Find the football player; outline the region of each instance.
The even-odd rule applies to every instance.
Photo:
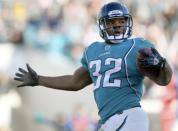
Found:
[[[98,24],[100,32],[100,36],[104,39],[104,42],[95,42],[86,48],[83,54],[81,61],[82,65],[71,75],[67,75],[54,77],[43,76],[39,75],[27,64],[27,71],[19,67],[19,72],[15,74],[16,76],[14,79],[23,83],[17,87],[30,86],[37,86],[39,85],[60,90],[73,91],[79,90],[93,83],[93,90],[94,96],[98,109],[98,113],[100,117],[98,131],[148,131],[148,117],[141,107],[140,103],[142,96],[142,86],[143,78],[146,76],[155,82],[160,85],[165,86],[171,81],[172,71],[165,58],[164,58],[157,52],[152,43],[147,40],[140,38],[131,38],[133,24],[132,17],[129,13],[127,7],[117,2],[111,2],[104,5],[101,9],[98,16]],[[155,71],[151,74],[150,69]],[[142,55],[142,57],[137,58],[138,55]]]

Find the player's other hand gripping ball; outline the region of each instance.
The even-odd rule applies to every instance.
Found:
[[[165,63],[165,59],[162,57],[161,56],[156,49],[152,48],[142,48],[144,49],[140,49],[137,54],[136,61],[137,67],[140,72],[144,75],[148,75],[147,76],[151,75],[155,74],[153,75],[158,75],[159,72],[161,67],[163,67]]]

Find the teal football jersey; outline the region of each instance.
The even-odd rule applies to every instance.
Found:
[[[120,43],[111,45],[103,42],[95,42],[85,49],[81,62],[83,67],[87,69],[94,84],[93,89],[94,93],[94,97],[99,111],[98,113],[100,117],[100,123],[104,123],[108,118],[118,112],[140,105],[140,101],[142,96],[142,85],[143,77],[137,69],[136,64],[136,55],[139,49],[149,47],[153,47],[153,44],[148,41],[141,38],[132,38],[124,41]]]

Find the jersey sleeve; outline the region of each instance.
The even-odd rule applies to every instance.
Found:
[[[83,55],[81,59],[81,61],[82,67],[83,67],[88,70],[88,66],[87,53],[86,55],[87,48],[85,48]]]
[[[150,42],[150,41],[145,39],[141,39],[140,49],[141,48],[152,48],[150,47],[155,48],[154,44]]]
[[[147,48],[155,48],[154,43],[153,45],[150,41],[143,38],[136,38],[135,40],[134,38],[135,44],[134,52],[135,54],[135,58],[136,56],[136,55],[140,49]]]

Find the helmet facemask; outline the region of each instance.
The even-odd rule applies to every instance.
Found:
[[[102,38],[104,38],[106,42],[115,43],[121,42],[126,39],[130,37],[131,35],[133,23],[132,21],[132,17],[130,15],[126,15],[124,16],[118,16],[108,17],[100,18],[98,22],[100,30],[100,34]]]

